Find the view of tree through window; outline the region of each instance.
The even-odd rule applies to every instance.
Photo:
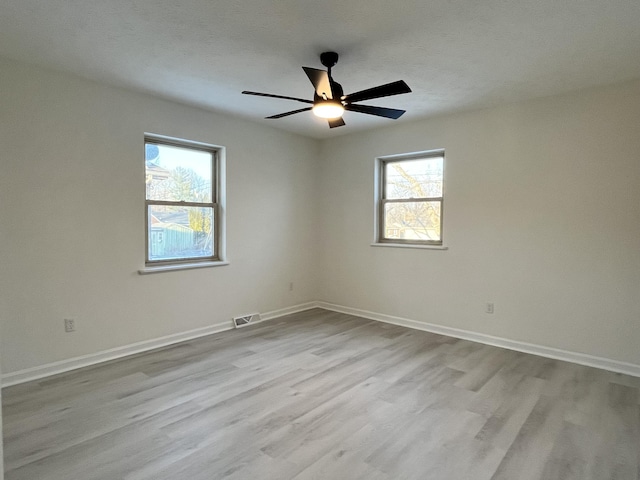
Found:
[[[383,184],[380,202],[380,229],[379,240],[383,242],[442,244],[441,220],[442,216],[444,154],[427,154],[423,157],[413,155],[405,159],[394,159],[381,162]]]
[[[215,151],[206,150],[187,146],[170,144],[148,139],[145,143],[146,195],[147,213],[147,263],[165,263],[179,260],[212,259],[216,257],[215,233]]]

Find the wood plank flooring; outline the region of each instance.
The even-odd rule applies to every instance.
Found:
[[[371,480],[410,479],[537,480],[640,480],[640,379],[317,309],[242,329],[219,334],[3,390],[5,470],[7,480],[205,480],[220,479]]]

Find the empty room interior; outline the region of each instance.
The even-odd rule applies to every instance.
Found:
[[[0,357],[2,388],[0,480],[318,479],[640,480],[640,27],[640,3],[635,0],[434,2],[294,1],[130,1],[5,0],[0,7]]]

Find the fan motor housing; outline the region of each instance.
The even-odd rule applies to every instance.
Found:
[[[328,68],[331,68],[337,64],[339,56],[338,53],[334,52],[325,52],[320,55],[321,62],[322,64],[323,65]]]

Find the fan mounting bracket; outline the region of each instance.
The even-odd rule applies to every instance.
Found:
[[[320,56],[321,64],[330,69],[338,63],[338,59],[339,57],[338,53],[334,52],[323,52]]]

